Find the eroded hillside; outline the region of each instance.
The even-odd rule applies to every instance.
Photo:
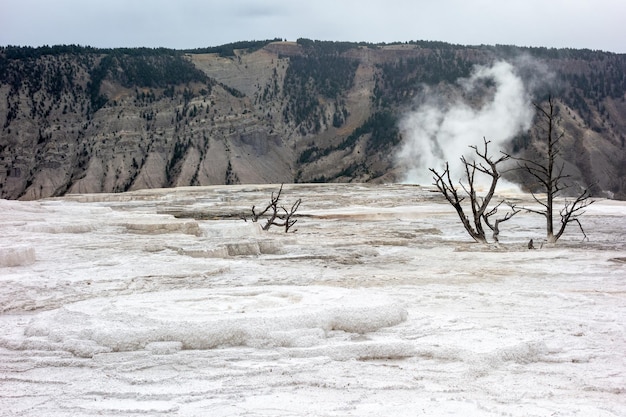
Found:
[[[351,181],[382,182],[399,181],[402,171],[393,158],[404,137],[398,121],[414,105],[426,87],[435,89],[442,98],[453,96],[461,88],[456,80],[468,76],[476,64],[488,64],[497,59],[513,59],[523,54],[541,62],[555,75],[548,91],[559,98],[562,124],[566,131],[563,154],[571,180],[579,186],[593,186],[594,193],[622,198],[626,197],[626,102],[626,56],[593,51],[526,49],[511,47],[468,47],[431,42],[386,45],[301,41],[295,42],[269,41],[182,52],[162,49],[128,49],[106,50],[69,46],[46,48],[0,48],[0,197],[12,199],[31,199],[73,193],[117,192],[136,189],[209,184]],[[534,132],[513,139],[510,151],[532,154],[538,146]],[[549,88],[536,91],[538,103]]]

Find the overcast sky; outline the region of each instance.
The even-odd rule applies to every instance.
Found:
[[[0,45],[36,45],[76,44],[100,47],[166,47],[180,49],[214,46],[242,40],[281,38],[295,40],[300,37],[322,40],[384,42],[419,40],[443,41],[467,45],[484,44],[584,48],[626,53],[626,0],[316,0],[310,1],[280,0],[0,0]]]

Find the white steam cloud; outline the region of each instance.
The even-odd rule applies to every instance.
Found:
[[[459,158],[465,154],[469,161],[473,159],[473,152],[468,146],[482,146],[483,137],[490,141],[489,150],[491,155],[498,156],[504,145],[517,135],[529,129],[532,123],[534,113],[529,94],[522,79],[511,64],[500,60],[490,67],[476,66],[470,78],[459,80],[458,84],[463,88],[465,99],[458,98],[444,104],[438,103],[442,97],[427,97],[425,103],[404,118],[400,126],[405,138],[403,147],[397,156],[397,161],[406,171],[404,182],[408,183],[427,184],[433,183],[429,168],[441,169],[448,161],[452,177],[460,178],[463,171]]]

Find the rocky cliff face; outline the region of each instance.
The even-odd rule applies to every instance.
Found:
[[[460,89],[455,79],[468,76],[474,64],[486,64],[503,55],[521,52],[510,48],[464,47],[435,43],[372,45],[305,41],[293,42],[267,42],[259,48],[243,48],[226,54],[156,50],[102,50],[74,47],[0,49],[0,197],[12,199],[33,199],[70,193],[92,193],[190,185],[338,181],[398,181],[400,172],[392,157],[404,138],[398,122],[423,84],[450,90]],[[584,186],[594,185],[594,192],[623,198],[626,194],[626,160],[624,142],[626,135],[626,57],[602,52],[539,49],[530,51],[554,70],[560,80],[558,88],[563,124],[569,135],[562,152],[573,179]],[[537,146],[533,133],[515,140],[516,151],[529,152]]]
[[[17,87],[2,85],[0,114],[6,115],[0,147],[6,172],[0,179],[3,197],[29,199],[69,193],[86,193],[201,184],[220,184],[236,182],[292,182],[293,150],[265,116],[256,110],[249,97],[227,85],[221,84],[199,72],[194,80],[184,83],[151,83],[124,82],[110,73],[120,69],[114,66],[103,80],[97,92],[104,102],[98,109],[89,93],[96,63],[80,63],[76,56],[64,54],[56,56],[44,56],[27,60],[37,68],[31,77],[40,77],[44,86],[32,90],[24,80]],[[58,93],[45,87],[57,68],[75,68],[62,74]],[[103,59],[100,55],[93,57],[94,62]],[[204,57],[198,56],[200,64]]]

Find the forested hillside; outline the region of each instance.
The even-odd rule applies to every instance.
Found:
[[[476,65],[490,65],[499,59],[515,63],[532,60],[534,65],[519,65],[518,75],[535,85],[531,90],[535,103],[541,103],[549,94],[557,98],[564,137],[562,154],[573,185],[592,188],[593,194],[626,199],[626,56],[598,51],[497,46],[465,46],[426,41],[391,44],[324,42],[301,39],[292,43],[277,39],[237,43],[209,48],[181,51],[165,49],[99,49],[72,45],[34,48],[6,46],[0,49],[0,198],[32,199],[69,193],[116,192],[145,188],[216,184],[302,182],[400,181],[404,173],[395,156],[408,135],[401,119],[431,96],[443,102],[465,94],[468,101],[479,107],[494,88],[489,83],[469,97],[458,80],[469,77]],[[532,156],[541,149],[535,129],[518,135],[508,143],[506,151]],[[512,172],[509,177],[533,188],[527,179]]]

